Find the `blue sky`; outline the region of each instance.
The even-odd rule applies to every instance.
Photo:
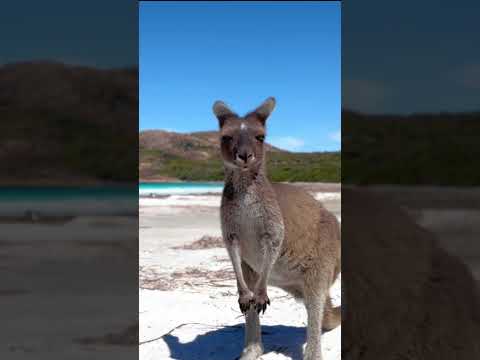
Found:
[[[277,107],[269,120],[267,140],[275,145],[294,151],[331,151],[340,149],[341,71],[340,3],[286,2],[253,3],[219,2],[171,3],[167,2],[141,2],[140,7],[139,25],[140,103],[140,129],[164,129],[183,132],[217,129],[217,122],[211,111],[212,103],[218,99],[225,100],[238,114],[244,114],[258,105],[269,96],[277,98]]]
[[[343,61],[342,66],[343,106],[369,113],[390,113],[480,111],[480,48],[479,43],[480,23],[479,18],[480,2],[475,0],[466,0],[459,2],[448,0],[436,0],[420,1],[410,0],[398,2],[392,1],[366,0],[362,1],[349,1],[348,6],[344,4],[342,14],[342,51]]]
[[[94,66],[101,68],[112,68],[138,66],[138,26],[137,5],[136,1],[98,0],[69,1],[59,0],[50,0],[48,1],[12,1],[5,5],[0,12],[0,25],[1,43],[0,64],[19,61],[34,60],[52,60],[70,64]]]

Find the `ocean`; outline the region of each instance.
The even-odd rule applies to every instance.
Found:
[[[176,206],[184,207],[195,206],[220,207],[220,195],[223,189],[223,182],[182,182],[180,183],[139,183],[139,205],[145,207],[153,206],[154,207],[164,207]]]
[[[214,194],[221,194],[223,187],[223,182],[167,182],[163,183],[139,183],[139,197],[152,197],[166,195],[191,195]]]
[[[14,217],[31,216],[65,216],[94,215],[136,215],[138,212],[137,194],[136,187],[128,186],[94,186],[58,187],[52,186],[42,187],[0,187],[0,216]]]
[[[36,216],[89,216],[96,215],[119,216],[138,216],[139,206],[198,206],[219,207],[223,186],[223,182],[164,182],[160,183],[140,183],[136,186],[103,186],[69,187],[6,187],[0,188],[0,217],[32,217],[32,213]],[[322,192],[315,195],[318,200],[332,200],[340,197],[340,192]]]
[[[134,186],[95,186],[73,187],[0,187],[0,216],[13,217],[31,216],[35,214],[39,216],[69,216],[92,215],[131,215],[135,216],[138,214],[139,198],[164,199],[173,204],[202,201],[201,195],[220,194],[224,183],[181,182],[172,183],[139,183],[138,189]]]

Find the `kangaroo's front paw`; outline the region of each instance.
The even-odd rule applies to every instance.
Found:
[[[254,295],[254,302],[257,313],[260,313],[262,310],[264,314],[267,307],[267,305],[270,305],[270,301],[268,297],[266,289],[261,289],[257,291],[256,291]]]
[[[243,314],[245,314],[255,302],[254,301],[254,294],[250,291],[249,291],[239,295],[239,299],[238,300],[240,309]]]

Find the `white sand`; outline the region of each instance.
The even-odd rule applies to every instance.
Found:
[[[173,195],[163,198],[155,198],[143,197],[139,199],[139,205],[142,207],[163,207],[190,206],[200,206],[219,207],[221,197],[218,195]]]
[[[140,359],[224,360],[235,359],[241,352],[243,341],[243,317],[238,308],[236,285],[225,248],[216,248],[196,250],[172,249],[172,247],[189,244],[205,235],[220,236],[219,211],[219,196],[199,196],[195,199],[186,199],[184,195],[161,199],[140,199],[140,269],[141,285],[145,288],[140,290]],[[272,304],[261,318],[265,353],[261,359],[300,359],[305,340],[306,313],[303,304],[298,303],[282,290],[270,287],[269,292]],[[323,354],[326,360],[341,359],[341,327],[322,335]],[[340,193],[316,196],[330,201],[332,210],[339,216],[340,206]],[[338,279],[331,291],[336,305],[340,305],[340,282]],[[169,290],[148,289],[163,286]]]
[[[219,207],[221,198],[220,195],[173,195],[165,197],[141,197],[138,204],[142,207],[167,207],[190,206],[198,206]],[[340,201],[340,192],[323,192],[314,194],[315,198],[320,201]]]
[[[81,217],[64,224],[2,224],[0,255],[2,259],[2,276],[0,318],[5,329],[0,340],[0,359],[81,359],[104,358],[127,359],[136,356],[137,347],[127,346],[82,345],[75,341],[86,337],[100,337],[113,332],[120,332],[136,322],[136,313],[125,314],[125,310],[135,303],[136,299],[125,297],[134,282],[132,274],[136,269],[136,247],[137,235],[136,218],[126,217]],[[132,280],[124,280],[130,275]]]

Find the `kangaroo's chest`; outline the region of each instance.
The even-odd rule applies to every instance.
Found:
[[[229,215],[231,215],[227,224],[227,231],[235,233],[239,239],[242,257],[251,267],[255,269],[261,264],[262,258],[262,246],[265,246],[262,242],[262,237],[268,230],[268,217],[264,202],[260,197],[255,194],[250,193],[246,193],[236,199],[234,203],[230,204]]]
[[[266,220],[267,222],[265,207],[264,203],[260,197],[256,194],[247,193],[239,198],[235,207],[233,220],[235,223],[238,233],[242,238],[255,239],[261,236],[265,231]]]

